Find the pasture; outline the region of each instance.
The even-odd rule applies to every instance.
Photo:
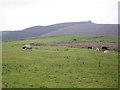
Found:
[[[22,49],[22,44],[26,44],[40,42],[48,42],[62,40],[70,40],[76,38],[80,40],[87,40],[97,36],[88,36],[72,35],[74,36],[71,35],[67,36],[50,37],[40,38],[36,38],[27,40],[23,40],[3,41],[3,42],[2,48],[3,46],[2,57],[2,87],[5,88],[117,88],[118,86],[118,52],[114,51],[110,51],[109,53],[97,52],[93,49],[80,48],[76,47],[58,46],[32,46],[34,50],[26,50]]]

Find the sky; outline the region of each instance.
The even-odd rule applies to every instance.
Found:
[[[44,26],[58,23],[69,22],[79,22],[92,20],[92,22],[99,24],[117,24],[118,22],[118,4],[119,0],[0,0],[0,31],[9,30],[22,30],[29,27],[40,25]]]

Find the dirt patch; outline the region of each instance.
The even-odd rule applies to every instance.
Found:
[[[86,48],[90,46],[94,47],[92,48],[95,49],[98,47],[100,48],[104,46],[108,47],[109,50],[113,50],[118,51],[118,41],[114,40],[93,40],[95,39],[87,40],[80,40],[74,39],[72,40],[67,40],[61,41],[47,42],[35,43],[31,43],[31,45],[38,46],[62,46],[75,47]]]

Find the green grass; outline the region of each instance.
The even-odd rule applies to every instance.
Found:
[[[117,88],[118,86],[118,53],[113,51],[110,51],[110,52],[106,54],[102,52],[98,52],[97,54],[95,50],[91,50],[80,48],[73,48],[58,46],[60,47],[54,46],[33,46],[33,50],[22,50],[20,45],[26,42],[28,43],[40,41],[42,39],[34,39],[36,40],[31,40],[7,41],[3,42],[3,49],[2,54],[3,61],[2,59],[3,64],[3,68],[2,84],[3,88]],[[47,40],[45,41],[50,41],[50,40],[51,39],[45,38],[41,38]],[[59,35],[59,39],[60,40],[62,40],[63,36],[61,39]],[[51,40],[58,40],[58,39],[52,39]],[[68,36],[69,37],[68,39],[73,36]],[[64,37],[65,40],[68,37]],[[54,37],[50,37],[51,38],[53,38]]]
[[[64,35],[60,36],[55,36],[47,37],[35,38],[31,39],[33,38],[25,40],[10,40],[12,41],[6,40],[2,42],[8,42],[10,45],[11,43],[14,44],[12,43],[17,44],[27,44],[37,42],[45,42],[56,41],[67,40],[71,40],[76,39],[81,40],[92,39],[105,40],[118,40],[118,37],[116,36],[102,36],[88,35]]]
[[[98,38],[96,39],[101,40],[118,40],[120,37],[119,38],[116,36],[98,36]]]
[[[97,36],[92,35],[94,36],[90,35],[63,35],[61,36],[55,36],[47,37],[35,38],[31,39],[33,38],[26,40],[11,40],[12,43],[14,43],[14,42],[18,44],[18,43],[22,44],[20,43],[26,43],[39,42],[44,42],[48,41],[46,42],[52,41],[56,41],[65,40],[78,39],[80,40],[92,38]],[[6,41],[4,42],[8,42],[10,41]]]

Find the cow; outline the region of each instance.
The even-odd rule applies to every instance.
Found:
[[[105,49],[99,49],[99,51],[103,51],[104,53]]]
[[[32,51],[32,46],[28,45],[24,45],[26,46],[22,47],[22,49],[31,49]]]
[[[96,48],[97,53],[99,51],[103,51],[104,53],[105,49],[102,49]]]
[[[117,52],[120,52],[120,50],[117,50]]]
[[[102,47],[102,49],[108,50],[108,47]]]
[[[22,47],[22,49],[25,49],[27,47]]]
[[[97,53],[100,49],[98,48],[96,48]]]
[[[108,53],[110,51],[105,50],[104,53]]]
[[[27,46],[26,49],[31,49],[32,51],[32,46]]]
[[[88,49],[92,49],[93,47],[92,46],[88,46]]]

